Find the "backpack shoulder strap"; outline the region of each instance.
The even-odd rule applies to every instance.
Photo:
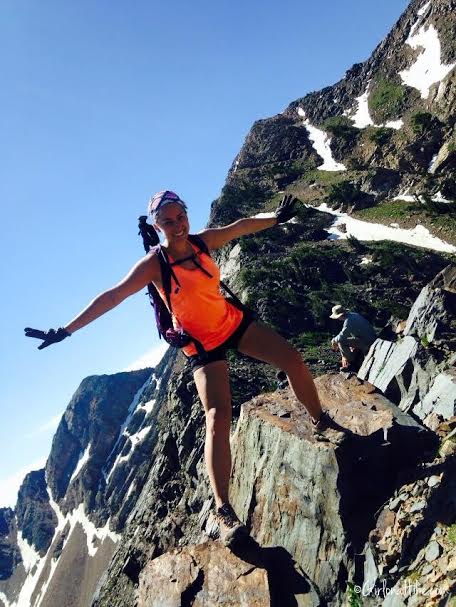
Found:
[[[172,277],[179,287],[180,287],[179,281],[169,261],[169,257],[163,247],[159,243],[154,249],[154,254],[156,254],[160,265],[162,282],[168,306],[170,313],[172,313],[171,300],[171,289]]]
[[[193,244],[199,248],[202,252],[210,256],[209,248],[201,236],[197,234],[189,234],[188,236],[188,240]]]

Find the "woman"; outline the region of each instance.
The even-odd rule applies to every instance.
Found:
[[[200,251],[188,240],[189,224],[186,205],[173,191],[161,191],[150,200],[148,211],[156,230],[165,237],[162,246],[171,262],[186,260],[172,267],[181,286],[171,289],[171,305],[175,326],[183,329],[202,344],[206,353],[202,355],[192,343],[182,348],[192,367],[197,390],[205,411],[206,427],[205,452],[206,467],[215,499],[216,519],[219,525],[221,537],[227,545],[246,533],[246,528],[239,520],[229,502],[229,482],[231,467],[231,458],[229,438],[231,422],[231,398],[226,353],[227,349],[236,348],[244,354],[270,364],[285,372],[295,396],[307,409],[316,428],[321,431],[327,427],[329,418],[322,410],[312,377],[298,350],[273,330],[254,321],[250,315],[227,301],[219,291],[220,272],[211,257]],[[166,303],[159,261],[156,253],[150,250],[117,285],[99,295],[77,316],[63,328],[45,332],[28,328],[25,335],[43,339],[40,349],[65,338],[94,320],[152,282]],[[269,228],[288,220],[296,214],[294,207],[296,199],[286,195],[275,212],[267,217],[251,217],[238,220],[224,227],[205,229],[198,234],[210,250],[218,249],[234,239]]]

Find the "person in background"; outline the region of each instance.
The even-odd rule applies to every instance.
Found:
[[[357,371],[376,338],[376,333],[371,323],[359,313],[347,310],[342,305],[335,305],[332,309],[331,319],[343,321],[343,325],[341,330],[331,341],[331,346],[334,351],[339,350],[342,356],[341,371]]]

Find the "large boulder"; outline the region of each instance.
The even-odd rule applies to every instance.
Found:
[[[433,281],[424,287],[415,302],[409,314],[404,332],[404,335],[414,336],[425,344],[441,345],[454,338],[456,303],[456,266],[450,265],[440,272]]]
[[[241,559],[219,542],[208,542],[203,544],[173,550],[149,562],[140,575],[138,607],[179,607],[184,604],[199,607],[214,605],[222,607],[230,607],[241,604],[245,607],[266,607],[271,605],[267,571]]]
[[[241,519],[247,522],[256,541],[261,547],[280,546],[288,552],[311,582],[321,600],[334,604],[341,604],[342,598],[336,585],[353,565],[354,554],[361,552],[372,524],[373,513],[389,494],[402,466],[418,459],[418,452],[424,452],[433,442],[432,435],[369,386],[354,378],[347,380],[339,374],[317,377],[316,383],[322,400],[336,422],[336,427],[327,431],[323,437],[313,434],[307,412],[288,390],[262,395],[244,405],[236,431],[232,439],[233,461],[231,499]],[[398,464],[399,454],[405,448],[407,453]]]

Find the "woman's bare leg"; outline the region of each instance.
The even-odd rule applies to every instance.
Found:
[[[317,391],[312,376],[299,351],[275,331],[261,324],[253,322],[246,330],[238,345],[238,350],[247,355],[273,365],[287,374],[290,385],[296,397],[306,408],[313,419],[318,420],[322,410]]]
[[[231,393],[229,381],[228,369],[226,361],[216,361],[194,371],[194,377],[199,397],[204,407],[206,419],[205,457],[206,467],[214,495],[217,510],[224,503],[229,502],[229,482],[231,470],[231,454],[229,441],[231,422]]]

